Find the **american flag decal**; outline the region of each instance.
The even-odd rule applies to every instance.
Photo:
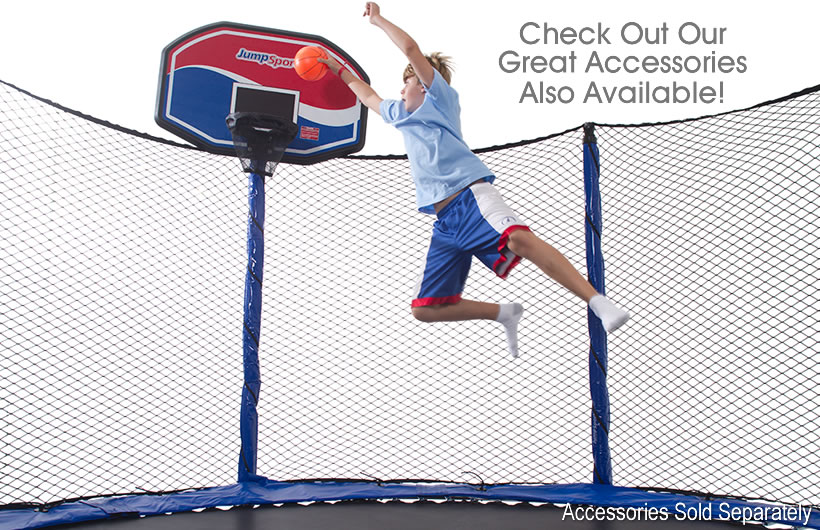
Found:
[[[300,135],[301,140],[302,139],[319,141],[319,128],[317,127],[301,126]]]

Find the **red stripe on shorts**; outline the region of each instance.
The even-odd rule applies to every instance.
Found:
[[[516,230],[522,230],[531,231],[529,227],[524,225],[512,225],[503,232],[499,240],[498,250],[500,255],[499,259],[493,264],[493,270],[501,279],[505,279],[513,268],[523,259],[520,256],[514,255],[509,264],[504,270],[504,274],[498,274],[498,268],[507,261],[507,257],[505,256],[503,251],[507,246],[510,234]]]
[[[452,296],[444,297],[434,297],[422,298],[416,299],[412,301],[411,307],[417,307],[433,305],[446,304],[451,304],[458,303],[463,298],[460,294]]]

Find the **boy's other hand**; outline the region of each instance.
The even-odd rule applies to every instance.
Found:
[[[377,3],[373,2],[366,2],[365,11],[363,16],[368,16],[371,23],[375,24],[376,19],[380,18],[380,8]]]

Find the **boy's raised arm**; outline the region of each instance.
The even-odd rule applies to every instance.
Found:
[[[403,30],[383,17],[380,12],[379,6],[374,2],[366,2],[364,16],[368,16],[371,23],[382,29],[406,56],[419,79],[427,88],[432,84],[434,77],[434,67],[429,63],[416,42]],[[363,104],[375,112],[380,113],[380,105],[383,100],[369,84],[357,78],[345,69],[339,62],[332,58],[325,59],[319,58],[318,61],[327,65],[331,71],[342,79]]]
[[[367,2],[366,4],[364,16],[368,16],[371,23],[382,29],[407,58],[419,79],[426,87],[430,86],[434,78],[434,69],[424,56],[415,40],[411,37],[403,30],[383,17],[380,12],[379,6],[374,2]]]
[[[380,106],[382,99],[369,84],[356,77],[344,68],[339,62],[332,58],[324,59],[319,57],[317,60],[327,65],[334,74],[338,75],[365,106],[377,113],[380,113]]]

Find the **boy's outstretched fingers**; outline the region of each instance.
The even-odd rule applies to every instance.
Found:
[[[333,73],[337,75],[342,67],[341,63],[334,59],[335,58],[330,57],[326,59],[321,57],[316,59],[317,61],[326,65]]]

